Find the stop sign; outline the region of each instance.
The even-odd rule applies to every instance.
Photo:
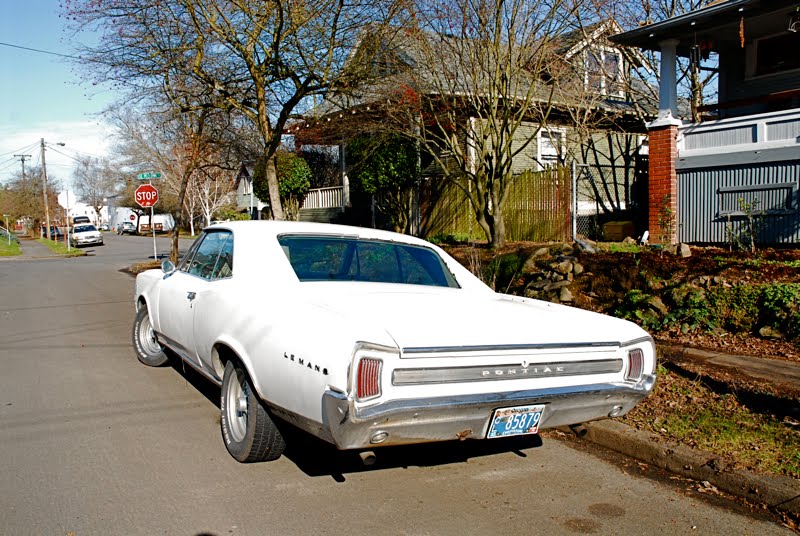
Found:
[[[134,197],[136,202],[143,208],[148,208],[154,206],[157,202],[159,198],[157,189],[150,184],[143,184],[136,189]]]

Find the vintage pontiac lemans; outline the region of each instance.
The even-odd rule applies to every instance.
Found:
[[[166,260],[160,269],[139,273],[135,287],[135,319],[131,336],[139,361],[150,366],[164,365],[170,351],[221,387],[221,430],[229,454],[242,463],[279,458],[286,445],[276,423],[285,420],[343,449],[370,451],[373,447],[435,441],[494,438],[537,433],[540,429],[623,415],[651,392],[655,382],[655,349],[652,337],[632,322],[552,303],[496,293],[438,247],[415,237],[370,229],[312,223],[251,221],[216,224],[204,229],[177,266]]]

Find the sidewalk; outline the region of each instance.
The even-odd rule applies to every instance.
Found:
[[[679,444],[665,441],[655,434],[638,430],[614,420],[603,420],[586,424],[587,432],[585,439],[638,460],[700,482],[706,482],[725,492],[744,498],[753,503],[767,505],[771,510],[800,515],[800,480],[789,477],[756,474],[748,471],[724,466],[716,455]],[[782,360],[729,354],[685,347],[668,343],[658,342],[659,352],[668,355],[667,360],[685,359],[728,370],[760,380],[768,380],[800,392],[800,363]],[[793,413],[800,411],[800,399],[786,400],[794,405]]]
[[[765,380],[779,384],[783,384],[800,392],[800,363],[786,360],[727,354],[720,352],[691,348],[661,341],[657,341],[657,345],[661,354],[670,360],[685,359],[690,361],[701,362],[707,365],[723,369],[728,369],[755,379]]]
[[[27,238],[20,238],[19,242],[22,253],[18,256],[12,257],[5,257],[4,260],[26,260],[52,258],[60,258],[60,256],[55,253],[49,248],[33,239]]]

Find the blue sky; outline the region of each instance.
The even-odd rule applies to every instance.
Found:
[[[26,169],[31,164],[37,165],[41,163],[39,142],[42,137],[52,147],[46,151],[48,174],[68,184],[70,180],[75,157],[81,155],[104,156],[109,148],[109,131],[99,114],[113,102],[115,96],[111,92],[83,83],[75,67],[65,59],[54,55],[7,46],[12,45],[63,54],[70,54],[73,50],[64,22],[59,16],[59,0],[0,0],[2,15],[0,21],[0,49],[0,183],[8,182],[14,172],[21,170],[20,160],[13,154],[29,154],[33,157],[26,161]],[[63,148],[54,144],[64,142]]]

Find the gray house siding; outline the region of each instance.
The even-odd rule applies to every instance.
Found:
[[[682,167],[677,170],[678,212],[678,238],[681,242],[694,243],[725,243],[730,241],[730,232],[737,233],[745,219],[747,211],[743,204],[751,204],[751,214],[765,214],[761,219],[757,242],[763,244],[800,244],[800,154],[797,159],[789,161],[755,162],[713,167],[691,167],[691,162],[684,162]]]

